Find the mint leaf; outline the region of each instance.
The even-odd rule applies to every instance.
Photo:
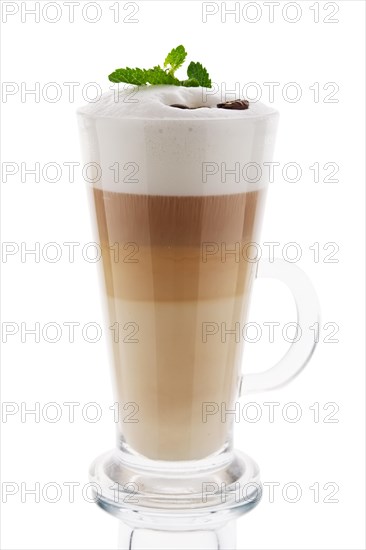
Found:
[[[136,68],[132,69],[132,68],[127,67],[123,69],[118,69],[109,75],[109,79],[111,82],[118,83],[123,82],[136,85],[143,85],[147,83],[147,71],[143,69]]]
[[[211,80],[207,71],[199,62],[191,62],[188,67],[187,72],[188,78],[181,81],[174,76],[175,71],[182,66],[186,58],[187,52],[182,44],[171,50],[164,61],[164,69],[159,65],[149,69],[131,68],[129,67],[117,69],[113,72],[108,77],[111,82],[118,83],[122,82],[138,86],[149,85],[171,85],[189,87],[196,87],[200,86],[207,87],[211,87]]]
[[[191,78],[184,81],[181,81],[180,85],[186,87],[196,87],[200,86],[199,82],[194,78]]]
[[[180,86],[180,81],[174,77],[171,73],[168,73],[163,69],[159,66],[156,66],[152,69],[145,70],[147,82],[152,85],[175,85]]]
[[[109,80],[115,83],[119,83],[123,82],[139,86],[148,84],[157,85],[161,84],[170,85],[180,85],[179,80],[169,73],[165,72],[160,66],[157,66],[148,70],[136,68],[132,69],[128,67],[124,69],[118,69],[109,76]]]
[[[191,62],[188,67],[187,72],[188,77],[197,80],[200,86],[205,87],[211,87],[211,80],[207,71],[202,65],[201,63],[197,62]]]
[[[173,74],[176,70],[182,66],[186,58],[187,53],[183,45],[179,45],[177,48],[173,48],[166,58],[164,62],[164,67],[170,66],[169,72]]]

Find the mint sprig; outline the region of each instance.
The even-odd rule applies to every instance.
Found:
[[[187,52],[182,44],[171,50],[164,60],[164,68],[158,65],[150,69],[130,68],[129,67],[117,69],[112,73],[108,77],[111,82],[118,83],[122,82],[139,86],[146,85],[170,85],[190,87],[195,87],[199,86],[206,87],[211,87],[211,80],[207,71],[201,63],[195,62],[190,63],[187,70],[187,79],[181,80],[175,77],[175,73],[183,64],[186,58]]]

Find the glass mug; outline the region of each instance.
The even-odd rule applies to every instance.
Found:
[[[306,329],[278,363],[264,373],[242,374],[243,340],[236,335],[246,321],[253,282],[256,277],[279,278],[288,285],[296,302],[299,326],[308,328],[318,321],[319,306],[316,294],[307,276],[295,265],[282,260],[266,261],[255,257],[268,182],[264,176],[263,163],[271,162],[278,122],[278,112],[272,108],[252,105],[247,111],[215,116],[169,107],[168,116],[121,115],[117,104],[110,109],[83,107],[77,110],[83,159],[88,168],[91,211],[102,252],[105,300],[110,333],[115,395],[119,406],[118,447],[96,459],[90,470],[98,505],[127,521],[155,525],[159,521],[189,528],[196,522],[211,523],[246,512],[257,503],[261,495],[259,469],[251,458],[233,449],[233,414],[221,418],[220,407],[233,411],[237,398],[248,392],[274,389],[290,381],[307,363],[315,347],[314,332]]]

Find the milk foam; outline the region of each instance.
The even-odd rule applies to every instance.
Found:
[[[93,185],[104,190],[125,193],[179,196],[184,195],[221,195],[253,191],[266,186],[268,170],[263,170],[263,163],[272,160],[278,117],[276,110],[259,102],[251,103],[248,110],[232,110],[216,108],[217,104],[233,97],[223,97],[221,92],[203,88],[190,88],[171,86],[144,86],[139,88],[133,87],[118,93],[112,92],[105,93],[98,102],[89,104],[78,109],[79,124],[84,163],[90,165],[86,173],[88,178],[94,178]],[[173,104],[184,104],[195,109],[181,109],[169,106]]]

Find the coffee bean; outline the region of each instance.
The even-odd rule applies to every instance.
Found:
[[[187,105],[179,104],[172,104],[171,107],[174,107],[182,109],[188,109],[192,110],[200,108],[208,108],[207,106],[189,107]]]
[[[249,108],[249,101],[247,100],[242,100],[238,99],[240,100],[226,101],[227,102],[217,104],[217,108],[229,109],[236,110],[245,110]]]
[[[182,104],[173,104],[169,106],[182,109],[188,109],[190,108],[186,105]]]

